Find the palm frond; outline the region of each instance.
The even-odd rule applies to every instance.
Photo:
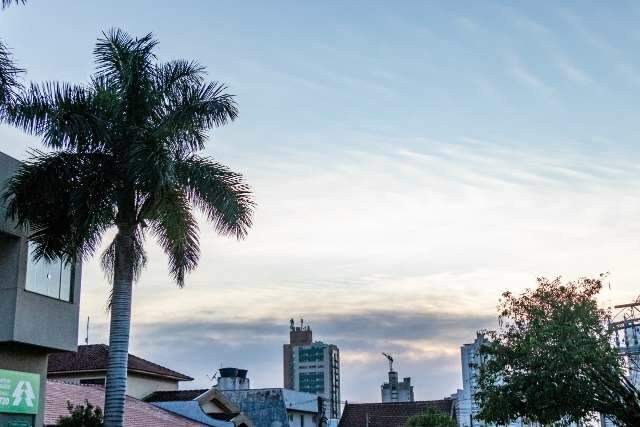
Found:
[[[6,110],[6,121],[28,133],[41,136],[44,144],[52,149],[69,149],[85,152],[99,149],[109,137],[106,121],[109,106],[101,105],[94,91],[83,86],[55,83],[47,83],[41,86],[33,84],[29,89],[19,94],[14,101]]]
[[[35,244],[35,256],[49,261],[59,259],[71,262],[91,256],[100,244],[102,235],[113,223],[115,212],[110,196],[109,180],[104,171],[110,170],[109,159],[100,154],[82,154],[63,152],[49,153],[33,152],[31,159],[20,166],[14,176],[10,178],[2,197],[7,204],[7,216],[17,222],[18,226],[27,228],[31,231],[30,238]]]
[[[168,93],[178,86],[185,85],[202,85],[206,72],[205,68],[201,65],[194,61],[180,60],[176,60],[165,63],[156,65],[153,73],[155,90],[160,94]]]
[[[252,224],[253,211],[255,204],[250,187],[244,181],[242,175],[231,171],[226,167],[207,158],[193,155],[176,161],[176,179],[185,189],[191,202],[206,214],[218,233],[225,235],[232,235],[239,239],[244,238]]]
[[[147,262],[146,252],[144,249],[144,234],[140,227],[136,227],[133,236],[133,270],[134,280],[138,280]],[[100,258],[100,263],[106,279],[113,284],[116,256],[116,239],[114,238],[106,249],[105,249]],[[110,302],[108,306],[110,307]]]
[[[97,66],[97,76],[102,77],[113,83],[118,90],[123,101],[128,106],[127,119],[131,121],[139,120],[146,115],[149,109],[148,104],[148,95],[151,90],[155,56],[154,52],[157,42],[150,33],[140,38],[134,38],[122,30],[112,29],[107,33],[103,33],[103,38],[99,39],[94,50],[94,55]]]
[[[2,118],[3,106],[10,101],[16,90],[20,87],[20,83],[18,79],[19,75],[25,71],[17,67],[13,61],[12,55],[8,48],[0,40],[0,119]]]
[[[15,3],[16,4],[25,4],[26,2],[26,0],[2,0],[1,3],[1,9],[4,9]]]
[[[196,267],[200,254],[197,222],[192,214],[188,199],[179,191],[168,189],[162,195],[155,211],[155,215],[151,220],[152,231],[169,259],[169,272],[180,288],[184,286],[185,275]]]
[[[203,149],[208,137],[207,131],[214,127],[220,127],[237,118],[238,111],[234,96],[226,93],[226,86],[216,82],[207,84],[176,85],[162,89],[166,95],[164,100],[156,106],[154,111],[156,127],[153,132],[154,138],[165,140],[176,149],[182,152],[187,153]]]

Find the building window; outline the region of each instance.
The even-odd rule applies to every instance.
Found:
[[[305,419],[303,414],[301,415],[300,416],[300,427],[304,427],[304,421]]]
[[[71,265],[59,261],[53,262],[48,262],[43,259],[36,261],[34,254],[34,245],[29,241],[28,248],[28,260],[25,289],[29,291],[64,301],[71,302],[72,292],[72,269]]]
[[[323,372],[305,372],[303,373],[299,373],[298,379],[299,387],[299,391],[314,393],[324,393],[325,389],[324,381],[325,379]]]
[[[302,348],[302,347],[298,349],[298,358],[300,362],[309,362],[324,361],[324,349],[321,347]]]

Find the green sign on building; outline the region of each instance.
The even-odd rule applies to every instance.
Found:
[[[38,414],[40,379],[40,375],[36,374],[16,371],[0,370],[0,413],[25,414],[34,414]]]

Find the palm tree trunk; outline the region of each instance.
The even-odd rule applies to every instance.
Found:
[[[129,343],[134,263],[132,227],[120,226],[116,240],[113,286],[111,301],[111,313],[108,364],[107,372],[104,427],[122,427],[124,419],[124,405],[127,382],[128,349]]]

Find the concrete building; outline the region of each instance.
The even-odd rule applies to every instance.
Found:
[[[48,372],[47,376],[49,379],[84,385],[91,384],[105,386],[109,346],[102,344],[94,345],[80,345],[75,352],[56,353],[49,356]],[[127,395],[139,399],[143,399],[152,393],[158,391],[173,391],[178,390],[180,382],[193,380],[193,378],[154,363],[129,353],[128,362]]]
[[[221,400],[229,402],[221,406],[239,408],[239,414],[230,420],[237,426],[256,427],[321,427],[321,413],[320,408],[321,400],[314,394],[279,388],[250,389],[246,370],[231,368],[221,368],[217,385],[210,389],[155,392],[145,400],[154,404],[188,417],[193,413],[193,406],[194,400],[200,408],[200,412],[204,412],[210,417],[221,418],[218,414]],[[237,416],[241,415],[245,417],[239,425]],[[217,399],[218,403],[212,404],[212,399]]]
[[[463,389],[458,391],[456,395],[456,416],[459,427],[467,427],[483,425],[474,418],[479,411],[478,405],[473,397],[477,390],[477,383],[475,377],[477,373],[475,366],[479,361],[480,347],[486,342],[486,338],[482,334],[478,333],[473,343],[465,344],[461,347],[461,364]]]
[[[329,420],[340,418],[340,365],[339,350],[337,346],[318,341],[313,343],[312,329],[301,321],[299,326],[295,326],[292,318],[290,328],[290,343],[283,346],[283,363],[284,387],[288,389],[315,394],[323,398],[324,417]]]
[[[6,208],[0,200],[0,386],[0,426],[7,425],[10,421],[21,422],[26,426],[43,426],[44,416],[48,354],[60,351],[75,351],[77,347],[81,274],[81,264],[70,265],[59,262],[49,263],[35,260],[29,240],[30,231],[16,226],[13,221],[6,219]],[[4,188],[6,182],[20,165],[18,161],[0,152],[0,189]],[[34,197],[46,197],[46,195],[34,195]],[[12,398],[19,394],[20,399]]]
[[[402,382],[398,382],[398,373],[392,369],[394,360],[391,355],[384,353],[382,354],[389,360],[389,373],[388,371],[389,382],[385,383],[381,386],[381,397],[383,403],[394,402],[414,402],[414,392],[410,377],[405,377]]]

